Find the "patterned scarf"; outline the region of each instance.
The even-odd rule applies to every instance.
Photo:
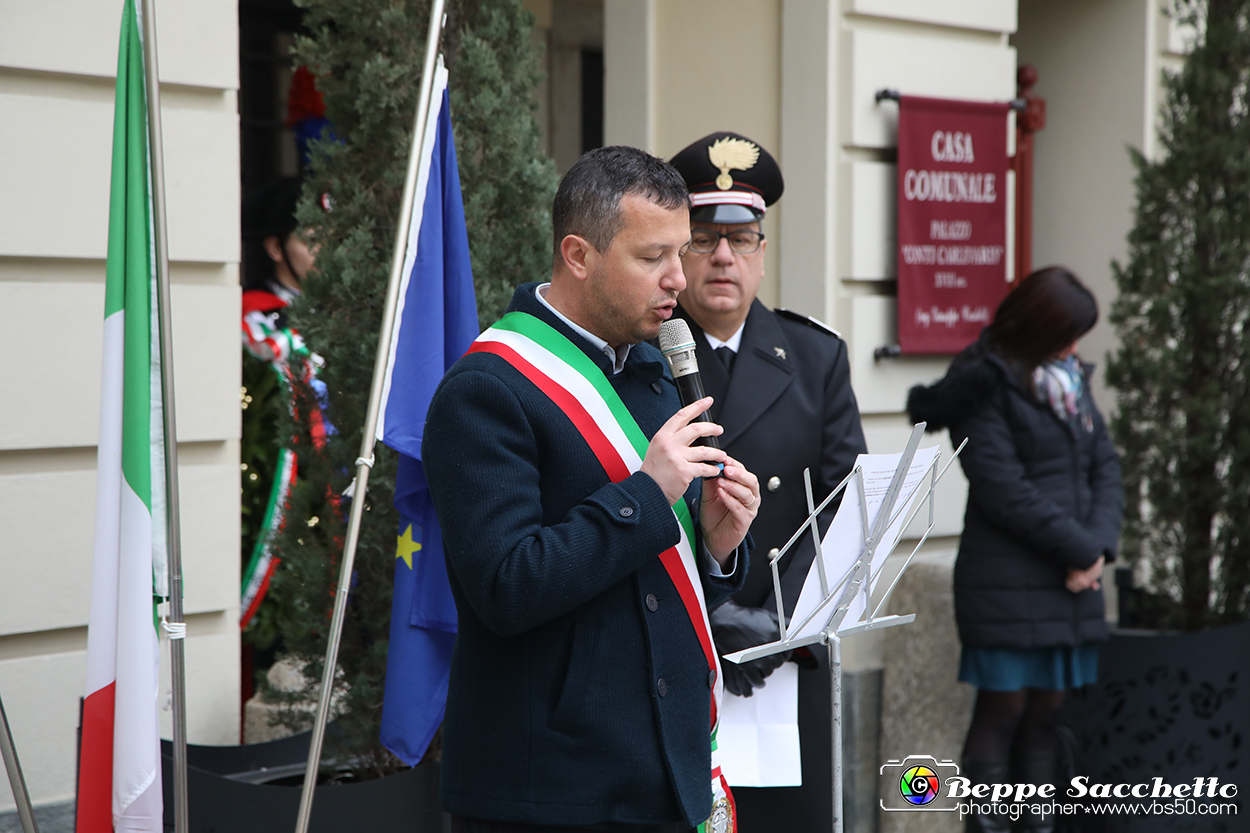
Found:
[[[1060,360],[1054,360],[1041,365],[1034,370],[1033,381],[1038,398],[1049,403],[1056,415],[1074,431],[1083,430],[1087,432],[1093,431],[1092,408],[1085,390],[1083,369],[1076,355]]]

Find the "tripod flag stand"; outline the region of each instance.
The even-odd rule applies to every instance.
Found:
[[[840,643],[843,636],[910,623],[915,615],[881,615],[893,591],[935,525],[934,489],[966,444],[962,443],[939,473],[940,454],[937,448],[919,449],[926,423],[916,424],[901,455],[861,454],[853,470],[819,506],[814,505],[810,470],[804,470],[809,515],[785,546],[769,554],[778,610],[785,611],[778,564],[809,528],[815,545],[815,558],[791,617],[780,616],[780,640],[723,656],[728,661],[740,663],[818,643],[828,646],[832,699],[832,796],[834,833],[843,832],[842,788],[841,656]],[[928,525],[875,607],[870,602],[881,578],[885,562],[907,528],[927,503]],[[822,543],[817,522],[820,513],[839,494],[845,495]]]

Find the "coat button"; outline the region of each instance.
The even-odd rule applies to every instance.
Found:
[[[658,694],[660,697],[664,697],[667,692],[667,683],[663,678],[659,678],[656,685]]]
[[[648,594],[645,599],[645,603],[648,609],[653,612],[658,609],[658,600],[654,594]]]
[[[781,482],[780,477],[774,476],[767,481],[767,489],[771,492],[776,492],[780,488]]]
[[[716,673],[714,670],[710,670],[707,679],[709,688],[714,688],[716,680]]]
[[[630,518],[634,513],[634,509],[628,506],[624,506],[619,509],[619,515],[624,518]]]
[[[651,384],[651,387],[656,394],[661,394],[663,391],[662,384],[658,381],[656,381]]]

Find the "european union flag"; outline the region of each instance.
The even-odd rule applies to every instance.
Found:
[[[449,366],[465,353],[479,332],[463,206],[449,110],[447,74],[440,60],[435,76],[431,110],[421,156],[410,231],[377,437],[400,454],[394,501],[401,517],[395,568],[395,579],[381,735],[384,745],[411,766],[419,763],[443,718],[456,628],[456,608],[449,589],[441,537],[421,463],[421,447],[426,413],[436,387]]]

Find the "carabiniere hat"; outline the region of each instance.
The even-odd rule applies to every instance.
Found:
[[[732,132],[717,132],[698,140],[675,155],[669,163],[684,177],[692,202],[691,221],[721,224],[750,223],[763,218],[767,208],[780,198],[784,189],[784,182],[780,168],[770,153],[748,138]]]

